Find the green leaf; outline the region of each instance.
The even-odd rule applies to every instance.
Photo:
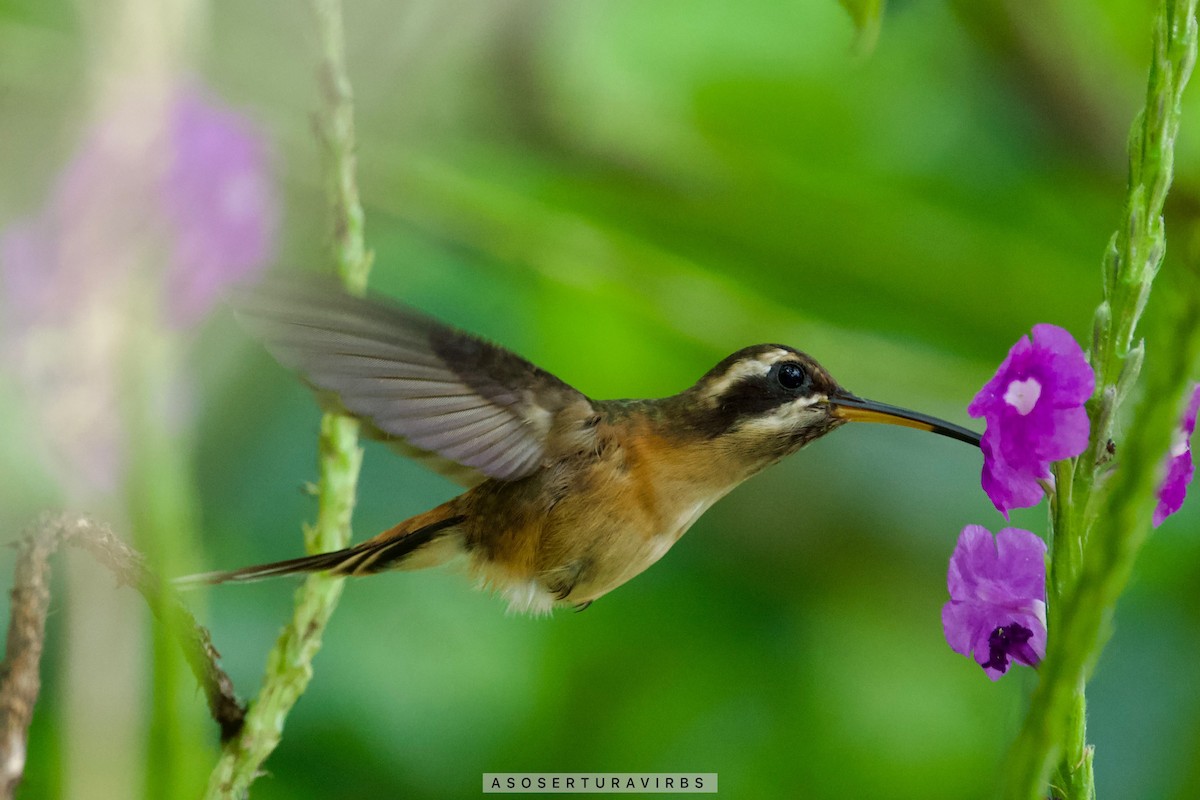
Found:
[[[840,5],[845,9],[850,16],[857,31],[857,37],[854,49],[861,55],[868,55],[873,51],[879,37],[886,0],[839,0]]]

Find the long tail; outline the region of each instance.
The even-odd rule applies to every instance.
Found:
[[[446,517],[420,525],[422,519],[436,513],[440,509],[435,509],[429,513],[407,521],[369,540],[345,549],[227,571],[208,572],[179,578],[174,583],[182,587],[206,584],[210,585],[228,582],[245,582],[283,575],[317,572],[329,572],[335,575],[350,576],[364,575],[401,567],[405,561],[464,521],[466,516],[459,515]],[[429,566],[446,559],[440,556],[423,562],[419,566]]]

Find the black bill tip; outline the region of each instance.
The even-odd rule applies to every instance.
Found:
[[[832,416],[848,421],[881,423],[910,427],[935,433],[962,441],[975,446],[980,446],[981,435],[973,431],[938,418],[886,404],[864,399],[848,393],[843,393],[830,398]]]

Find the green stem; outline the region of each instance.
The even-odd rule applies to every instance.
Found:
[[[1074,473],[1079,467],[1074,458],[1057,463],[1054,470],[1056,492],[1052,494],[1052,540],[1049,595],[1053,600],[1048,609],[1048,628],[1055,631],[1061,630],[1063,605],[1057,599],[1064,597],[1077,582],[1083,569],[1085,526],[1076,518],[1073,491]],[[1086,728],[1086,683],[1081,679],[1071,690],[1066,701],[1066,736],[1062,743],[1063,755],[1053,785],[1060,787],[1064,796],[1077,800],[1089,800],[1094,796],[1091,751],[1087,745]]]
[[[1030,711],[1014,747],[1009,772],[1012,779],[1009,796],[1016,798],[1044,798],[1045,776],[1062,751],[1062,738],[1072,736],[1070,725],[1083,722],[1072,718],[1072,697],[1085,682],[1106,641],[1113,608],[1128,580],[1138,553],[1147,536],[1163,459],[1180,418],[1181,402],[1200,363],[1200,275],[1187,282],[1187,303],[1177,314],[1174,335],[1166,339],[1173,346],[1160,348],[1163,358],[1155,362],[1144,401],[1130,426],[1139,433],[1128,441],[1088,543],[1079,580],[1061,603],[1060,622],[1048,642],[1048,653],[1040,668],[1041,680],[1033,696]],[[1059,773],[1069,781],[1055,786],[1066,797],[1090,796],[1091,786],[1079,784],[1080,765],[1090,770],[1090,753],[1084,751],[1084,763]]]
[[[207,798],[241,798],[261,771],[261,766],[280,741],[286,715],[305,690],[312,675],[311,662],[319,650],[324,629],[338,603],[344,579],[317,573],[308,577],[296,594],[294,614],[268,657],[263,686],[247,714],[243,731],[227,744],[210,779]],[[312,0],[322,54],[318,73],[324,102],[317,121],[328,180],[328,197],[333,225],[333,252],[335,269],[349,292],[360,294],[365,292],[371,259],[365,247],[363,233],[364,218],[355,181],[355,143],[351,86],[347,74],[340,0]],[[306,550],[312,554],[348,546],[362,452],[358,445],[358,422],[347,417],[327,413],[322,419],[319,447],[318,514],[316,524],[305,528]]]
[[[1089,519],[1089,501],[1097,473],[1093,466],[1100,462],[1111,438],[1117,409],[1137,379],[1143,353],[1140,343],[1134,344],[1136,328],[1166,247],[1162,212],[1173,177],[1174,145],[1181,118],[1181,99],[1196,58],[1196,0],[1163,0],[1155,20],[1154,45],[1145,105],[1132,126],[1129,142],[1129,185],[1122,223],[1112,238],[1104,260],[1104,297],[1095,315],[1091,362],[1096,375],[1096,392],[1089,405],[1094,431],[1088,450],[1079,459],[1085,467],[1075,473],[1077,503],[1085,519]]]
[[[312,0],[323,59],[317,71],[324,104],[322,114],[318,119],[318,136],[325,150],[327,190],[333,223],[333,245],[335,269],[348,290],[355,294],[364,294],[373,256],[366,248],[363,231],[364,219],[356,181],[356,140],[353,111],[353,93],[347,70],[341,0]]]
[[[125,484],[129,522],[135,543],[158,574],[183,574],[196,562],[193,555],[197,502],[188,454],[192,451],[180,426],[172,424],[171,391],[181,364],[178,340],[160,329],[157,308],[149,298],[138,297],[139,303],[129,318],[138,326],[130,339],[139,345],[130,349],[122,367],[126,383],[124,416],[130,459]],[[155,599],[154,615],[163,623],[151,627],[152,647],[153,702],[147,742],[147,760],[156,767],[147,772],[146,795],[160,798],[193,797],[204,778],[212,752],[195,744],[204,741],[208,722],[196,698],[193,679],[178,644],[178,619],[167,605],[166,596]]]
[[[1177,335],[1165,341],[1156,380],[1131,429],[1139,434],[1122,446],[1119,468],[1105,487],[1115,419],[1140,373],[1144,348],[1134,335],[1166,248],[1162,212],[1173,175],[1173,150],[1181,116],[1180,102],[1197,54],[1196,0],[1162,0],[1155,22],[1154,47],[1145,108],[1134,122],[1130,137],[1130,177],[1123,221],[1111,240],[1104,261],[1104,299],[1096,310],[1091,355],[1097,390],[1088,405],[1092,436],[1084,454],[1055,466],[1057,494],[1052,510],[1053,538],[1048,590],[1049,647],[1030,711],[1011,755],[1009,797],[1045,798],[1046,779],[1054,762],[1059,761],[1052,788],[1055,797],[1089,800],[1095,796],[1091,750],[1086,743],[1086,681],[1104,643],[1103,628],[1125,583],[1147,531],[1159,469],[1195,359],[1195,308],[1179,317]]]

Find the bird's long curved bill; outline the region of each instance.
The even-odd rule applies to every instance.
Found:
[[[832,411],[833,416],[847,421],[882,423],[910,427],[943,435],[979,447],[981,438],[980,434],[946,421],[928,415],[846,394],[831,397]]]

